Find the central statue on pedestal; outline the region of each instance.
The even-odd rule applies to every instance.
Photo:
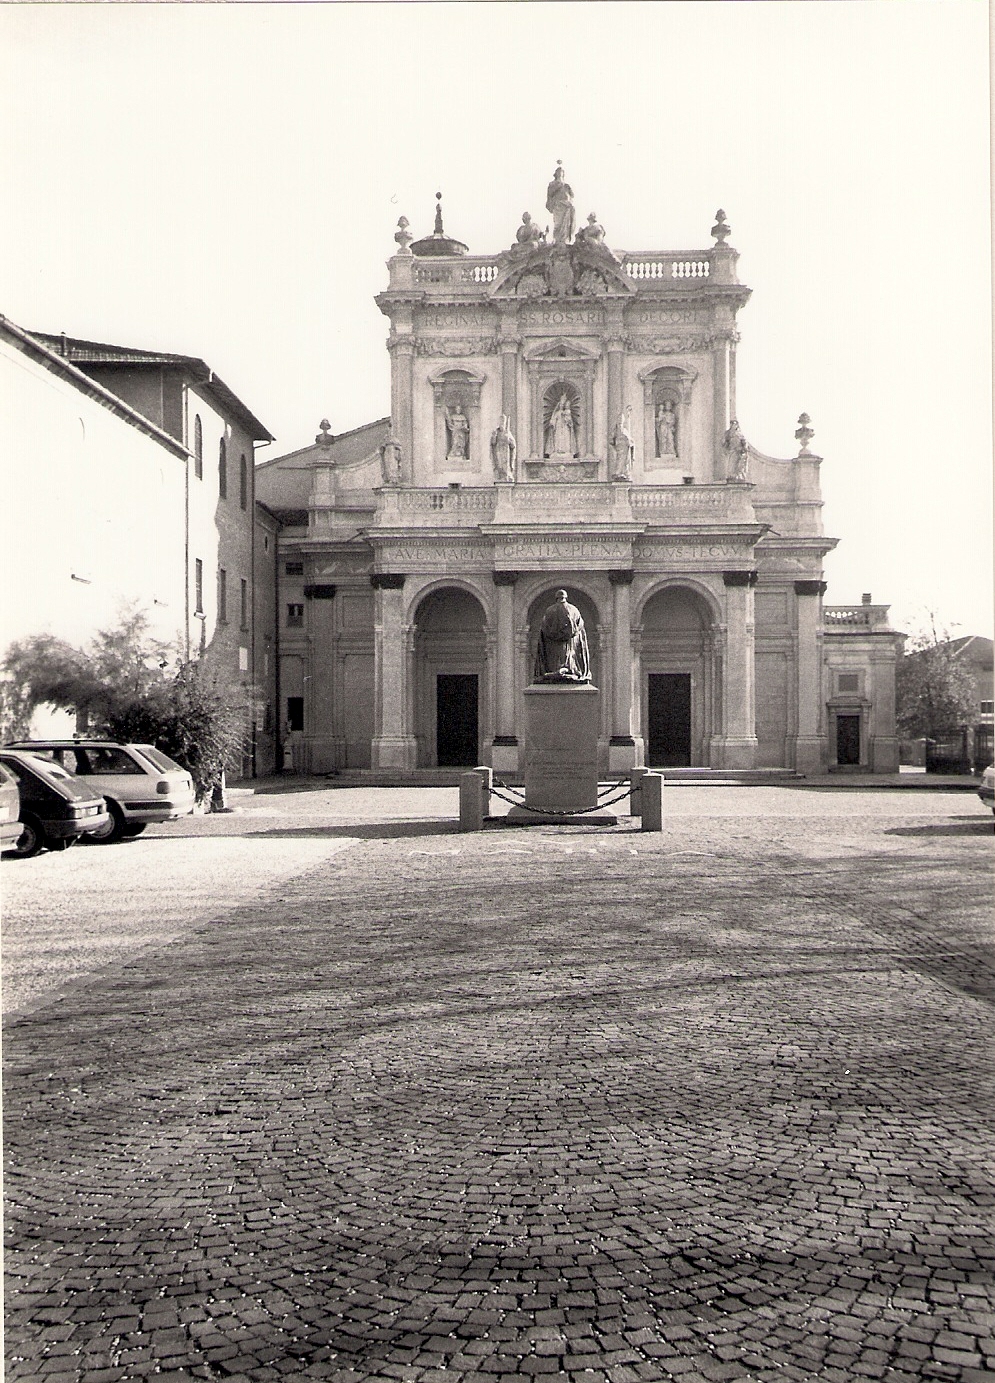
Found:
[[[556,599],[545,611],[541,623],[533,675],[534,683],[591,683],[589,649],[583,617],[577,608],[568,602],[567,592],[562,589],[556,592]]]

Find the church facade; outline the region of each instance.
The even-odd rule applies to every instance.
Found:
[[[482,762],[513,775],[522,761],[522,689],[531,682],[540,619],[560,587],[583,614],[600,705],[599,767],[612,776],[637,765],[897,771],[893,673],[900,642],[882,606],[824,607],[823,559],[837,541],[823,534],[819,472],[808,417],[799,419],[795,457],[764,456],[747,442],[736,419],[737,314],[749,298],[721,211],[705,251],[612,251],[593,213],[578,229],[571,190],[559,167],[548,187],[546,231],[525,215],[509,250],[477,256],[444,231],[439,210],[434,233],[414,243],[402,217],[378,306],[390,322],[391,416],[336,438],[324,423],[313,445],[259,466],[256,493],[279,520],[280,700],[283,733],[295,744],[295,766],[311,772],[369,768],[399,771]]]

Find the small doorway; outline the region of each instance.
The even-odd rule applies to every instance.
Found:
[[[857,766],[861,763],[860,752],[860,715],[836,715],[836,735],[837,757],[836,761],[838,766]]]
[[[691,766],[691,677],[690,673],[649,673],[648,677],[647,738],[648,761],[651,766],[668,767]]]
[[[439,766],[457,766],[474,767],[478,762],[478,674],[438,674],[436,684],[436,761]]]

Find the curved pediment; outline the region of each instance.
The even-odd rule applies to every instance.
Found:
[[[590,360],[599,358],[600,352],[585,345],[571,338],[571,339],[544,340],[525,347],[522,356],[527,360]]]
[[[579,241],[569,245],[541,244],[534,247],[522,247],[505,252],[499,259],[499,272],[491,293],[491,297],[524,299],[551,298],[576,298],[595,299],[614,296],[631,297],[636,291],[635,285],[622,272],[614,255],[603,245]]]

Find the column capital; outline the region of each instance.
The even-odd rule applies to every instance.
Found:
[[[799,596],[819,596],[825,594],[827,587],[827,582],[818,580],[796,580],[794,583],[795,594]]]
[[[370,584],[374,589],[389,590],[398,590],[403,589],[406,577],[402,574],[377,572],[370,574]]]
[[[609,570],[608,573],[609,580],[612,586],[628,586],[632,584],[634,579],[634,569],[621,569],[619,570]]]

